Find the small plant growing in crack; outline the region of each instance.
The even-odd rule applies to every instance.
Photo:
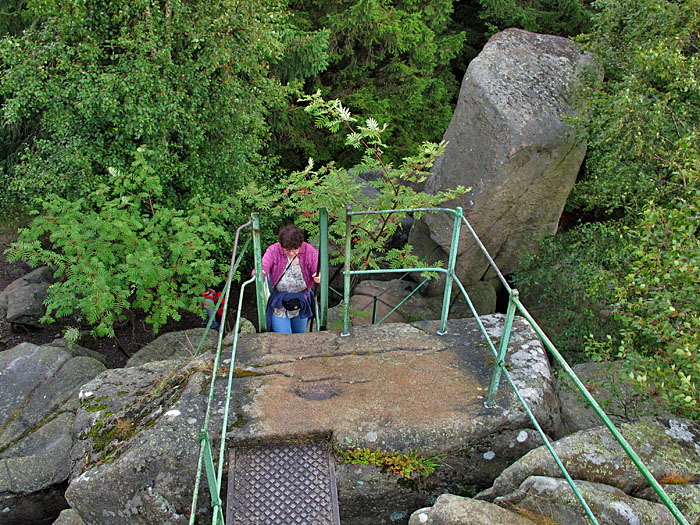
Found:
[[[366,447],[347,450],[336,449],[336,453],[347,463],[352,464],[369,464],[377,466],[383,471],[389,472],[410,479],[415,472],[419,475],[428,476],[434,472],[438,467],[444,465],[439,456],[427,458],[420,455],[415,451],[411,449],[405,454],[400,454],[395,451],[373,450]]]
[[[114,428],[114,433],[115,437],[122,441],[129,439],[133,435],[135,430],[133,421],[129,417],[125,417],[116,421]]]

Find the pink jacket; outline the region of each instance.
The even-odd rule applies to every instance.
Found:
[[[278,242],[269,246],[262,258],[263,278],[270,274],[271,285],[274,287],[281,277],[288,263],[287,257],[280,243]],[[317,272],[318,259],[319,253],[313,246],[306,242],[301,245],[298,257],[304,280],[309,291],[314,283],[312,276]]]

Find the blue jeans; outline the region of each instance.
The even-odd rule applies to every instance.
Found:
[[[215,304],[212,300],[207,298],[205,301],[203,308],[207,311],[207,318],[201,327],[205,328],[212,317],[214,317],[211,325],[211,329],[218,331],[220,327],[220,320],[215,310]]]
[[[272,327],[272,331],[278,333],[284,333],[288,334],[295,333],[305,333],[308,319],[297,316],[290,319],[285,312],[285,317],[279,317],[272,315],[271,321]]]

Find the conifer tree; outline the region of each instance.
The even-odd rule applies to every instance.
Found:
[[[462,51],[465,35],[454,27],[452,20],[452,0],[431,0],[420,2],[413,0],[340,0],[336,2],[317,0],[292,0],[289,5],[300,28],[310,31],[323,31],[328,37],[328,68],[306,79],[306,92],[311,93],[320,88],[326,97],[340,97],[353,111],[371,115],[390,124],[392,142],[398,145],[392,160],[398,161],[425,140],[439,141],[451,118],[453,98],[459,88],[449,63]],[[344,152],[344,138],[340,136],[330,142],[322,140],[323,135],[314,132],[311,120],[302,111],[290,109],[278,131],[288,145],[277,150],[292,168],[299,169],[309,156],[323,162],[333,159],[348,167],[359,160],[358,152]]]

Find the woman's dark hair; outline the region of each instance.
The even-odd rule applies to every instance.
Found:
[[[304,241],[304,234],[298,226],[292,224],[282,227],[278,234],[278,239],[283,249],[299,249]]]

